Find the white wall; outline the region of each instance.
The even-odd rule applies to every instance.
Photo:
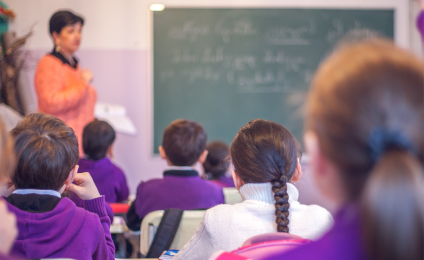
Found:
[[[164,0],[160,1],[146,0],[127,0],[123,1],[109,0],[3,0],[7,5],[14,10],[17,15],[16,20],[10,24],[10,29],[15,31],[20,35],[26,33],[35,22],[34,33],[26,47],[34,51],[36,57],[40,57],[52,48],[52,43],[48,33],[48,20],[52,14],[59,9],[71,9],[85,17],[86,22],[84,28],[81,48],[77,55],[80,59],[82,64],[90,67],[94,73],[94,84],[99,94],[99,100],[121,104],[127,106],[130,117],[134,120],[139,133],[135,136],[119,135],[116,146],[116,160],[127,172],[132,194],[140,181],[161,176],[162,170],[167,166],[161,159],[151,156],[152,134],[152,87],[150,83],[151,73],[151,14],[148,9],[150,4],[159,2],[173,7],[316,7],[335,8],[339,7],[360,8],[396,8],[395,16],[396,25],[395,34],[397,43],[421,55],[422,50],[420,40],[416,32],[414,24],[417,8],[410,8],[411,0],[252,0],[197,0]],[[305,179],[309,178],[306,173]]]

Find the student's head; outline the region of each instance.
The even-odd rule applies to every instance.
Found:
[[[207,150],[205,150],[207,138],[206,132],[201,125],[194,121],[183,119],[179,119],[174,121],[164,130],[162,142],[162,146],[158,147],[162,158],[166,159],[170,165],[177,166],[191,166],[198,162],[203,163],[207,155]]]
[[[424,66],[422,62],[405,51],[384,40],[373,40],[341,48],[322,64],[315,75],[309,97],[306,121],[305,143],[316,181],[321,190],[340,204],[345,204],[353,201],[358,203],[361,217],[363,236],[370,259],[423,259],[424,229],[423,177],[424,141]]]
[[[0,117],[0,183],[5,181],[9,181],[13,174],[15,167],[16,160],[14,152],[14,143],[13,139],[7,131],[3,122]]]
[[[228,146],[224,143],[219,141],[215,141],[207,144],[206,149],[208,152],[207,158],[203,164],[204,170],[206,174],[210,174],[211,179],[216,179],[226,174],[231,162],[229,156],[229,150]]]
[[[64,186],[64,184],[72,181],[76,166],[79,157],[78,150],[78,142],[73,130],[61,120],[53,116],[38,113],[34,113],[27,116],[17,124],[17,126],[10,132],[15,139],[15,151],[17,158],[17,167],[12,181],[17,189],[42,189],[61,190]]]
[[[94,120],[86,126],[83,131],[83,135],[82,139],[84,152],[88,159],[94,160],[98,160],[103,158],[107,155],[113,144],[115,139],[115,131],[107,122],[99,120]]]
[[[286,184],[292,181],[296,181],[300,178],[301,172],[299,160],[301,153],[300,145],[293,135],[284,127],[274,122],[258,119],[251,121],[241,128],[232,142],[230,150],[231,157],[234,167],[233,179],[237,188],[247,183],[265,183],[270,182],[274,193],[276,212],[277,231],[281,232],[289,232],[288,227],[289,204]]]
[[[84,19],[81,17],[72,13],[72,12],[64,10],[65,11],[59,11],[53,14],[49,22],[49,31],[52,36],[54,41],[55,47],[59,47],[67,53],[72,53],[76,51],[79,47],[81,39],[81,33],[82,27],[84,23]]]

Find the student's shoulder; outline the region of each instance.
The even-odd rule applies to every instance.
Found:
[[[233,205],[227,204],[220,204],[208,209],[205,214],[206,218],[211,219],[221,218],[224,216],[222,215],[228,214],[234,211],[237,211],[238,206],[237,204]]]
[[[209,180],[201,179],[201,181],[205,187],[210,188],[208,189],[218,190],[222,191],[222,186],[219,185],[214,183],[214,182]]]
[[[333,220],[333,218],[330,212],[326,209],[320,206],[314,204],[312,205],[307,205],[299,204],[298,208],[302,215],[319,220],[328,221],[332,222]]]
[[[159,186],[160,188],[160,186],[165,184],[165,180],[161,178],[154,178],[156,179],[151,179],[147,181],[141,181],[139,185],[138,186],[137,190],[141,190],[151,188],[155,188]]]
[[[95,213],[91,212],[90,211],[76,205],[73,201],[66,197],[65,197],[60,200],[60,201],[57,207],[55,208],[62,208],[57,210],[62,212],[60,213],[62,214],[66,214],[73,215],[73,219],[76,220],[78,219],[82,219],[85,224],[89,226],[98,223],[100,224],[99,220],[99,216]]]

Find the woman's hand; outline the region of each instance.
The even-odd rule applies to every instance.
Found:
[[[14,241],[18,234],[18,231],[16,225],[16,218],[12,213],[8,212],[6,202],[2,200],[0,200],[0,220],[1,218],[0,225],[0,253],[7,255],[9,252],[12,246]]]
[[[91,83],[93,79],[93,75],[91,71],[87,68],[83,68],[81,71],[81,77],[86,84],[90,84]]]
[[[78,195],[81,199],[85,200],[89,200],[97,198],[101,196],[91,176],[88,172],[83,172],[85,173],[77,173],[73,181],[74,183],[69,184],[66,188],[68,190],[73,192]]]

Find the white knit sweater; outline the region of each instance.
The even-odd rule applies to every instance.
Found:
[[[240,247],[247,239],[256,235],[267,233],[277,232],[277,227],[275,221],[275,202],[273,193],[271,183],[262,183],[260,184],[244,184],[240,189],[240,193],[243,199],[242,203],[231,205],[222,204],[207,210],[203,220],[195,234],[191,239],[174,258],[174,260],[184,259],[185,260],[198,260],[207,259],[215,252],[219,250],[231,251]],[[300,236],[307,239],[317,239],[331,227],[333,223],[333,219],[330,213],[325,209],[316,205],[307,206],[303,205],[298,202],[298,191],[295,186],[289,183],[287,186],[287,190],[289,197],[289,233]]]

